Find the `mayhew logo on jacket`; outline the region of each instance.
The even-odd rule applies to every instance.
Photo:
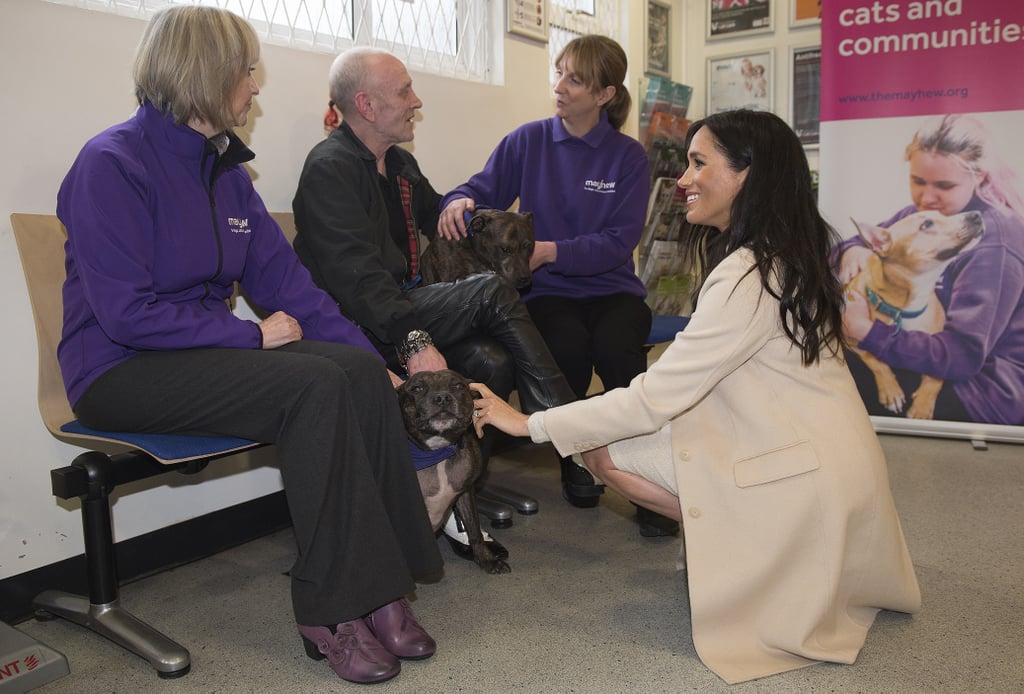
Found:
[[[587,191],[601,193],[614,193],[615,191],[616,181],[611,181],[587,179],[584,184],[584,189]]]
[[[229,228],[232,233],[237,233],[246,234],[251,233],[251,230],[248,218],[228,217],[227,221]]]

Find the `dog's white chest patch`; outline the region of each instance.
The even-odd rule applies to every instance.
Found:
[[[445,438],[437,435],[435,435],[426,439],[424,443],[428,446],[429,450],[436,450],[445,446],[449,445],[449,441]]]

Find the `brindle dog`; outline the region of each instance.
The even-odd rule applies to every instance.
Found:
[[[532,277],[529,261],[534,249],[535,241],[533,214],[486,209],[475,211],[467,224],[467,237],[457,240],[449,240],[436,236],[423,252],[421,260],[423,284],[454,281],[476,273],[494,273],[502,277],[516,288],[524,288],[530,284]]]
[[[471,422],[474,409],[473,395],[469,388],[469,380],[451,369],[433,372],[419,372],[409,377],[397,390],[400,406],[410,440],[422,451],[439,451],[451,446],[449,456],[434,464],[416,471],[433,529],[438,532],[454,503],[463,521],[475,562],[485,571],[492,574],[510,572],[509,564],[494,555],[484,542],[480,524],[474,488],[481,471],[481,454]]]

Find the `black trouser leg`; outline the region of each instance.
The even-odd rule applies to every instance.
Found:
[[[302,341],[274,350],[215,349],[141,353],[107,372],[91,386],[76,407],[76,413],[86,425],[111,430],[232,435],[275,444],[299,552],[291,572],[293,605],[297,622],[308,625],[332,624],[356,618],[415,589],[414,576],[437,574],[442,566],[408,451],[397,400],[380,360],[365,350],[336,344]]]
[[[441,349],[472,336],[488,336],[498,343],[508,352],[515,367],[515,383],[522,411],[530,413],[569,402],[575,398],[547,345],[531,319],[515,288],[496,275],[476,275],[451,283],[431,285],[413,290],[410,295],[424,326]]]

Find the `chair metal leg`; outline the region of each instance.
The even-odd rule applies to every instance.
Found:
[[[502,486],[494,485],[487,485],[478,492],[478,504],[480,497],[484,497],[490,500],[499,502],[511,506],[522,515],[532,515],[539,511],[538,500]]]
[[[184,647],[164,635],[123,608],[119,601],[109,496],[116,483],[113,460],[103,452],[91,451],[78,456],[70,467],[52,471],[55,494],[63,498],[80,497],[89,590],[89,598],[51,589],[40,593],[34,600],[35,608],[69,620],[96,632],[149,661],[161,678],[181,677],[190,671],[190,654]],[[86,472],[83,480],[80,471]]]
[[[154,667],[161,678],[176,678],[187,674],[190,669],[190,655],[187,649],[136,617],[121,606],[118,599],[106,604],[92,604],[84,597],[60,591],[50,590],[38,594],[32,603],[35,608],[66,619],[98,633],[148,661]]]
[[[514,508],[504,503],[499,502],[484,496],[482,491],[478,491],[476,497],[478,512],[490,519],[492,528],[505,528],[510,527],[513,523]]]

